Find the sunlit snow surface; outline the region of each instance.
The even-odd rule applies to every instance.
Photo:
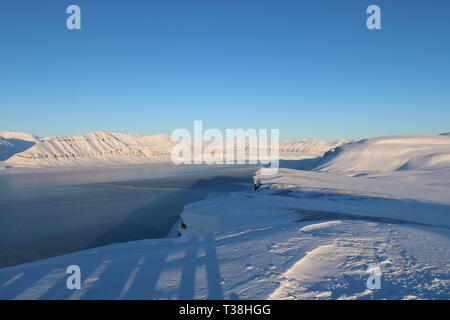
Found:
[[[273,177],[258,175],[254,178],[262,183],[257,192],[211,193],[205,200],[188,205],[184,208],[178,230],[182,237],[171,239],[147,240],[111,245],[9,268],[0,269],[0,298],[5,299],[373,299],[450,299],[450,176],[446,154],[447,136],[426,137],[427,145],[438,144],[440,149],[424,147],[424,139],[415,136],[416,142],[396,137],[394,151],[377,156],[376,163],[365,157],[373,157],[373,144],[388,144],[392,142],[370,140],[363,142],[359,154],[350,146],[351,155],[346,154],[346,146],[322,161],[316,171],[282,169]],[[66,267],[72,264],[80,265],[82,272],[82,289],[74,291],[66,289]],[[374,265],[381,269],[381,288],[374,290],[367,289],[368,268]],[[427,162],[430,155],[439,153],[438,162]],[[356,155],[361,164],[347,164]],[[406,145],[404,152],[399,152],[402,145]],[[380,168],[379,161],[386,163]]]

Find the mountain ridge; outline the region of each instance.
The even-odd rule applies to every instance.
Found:
[[[134,164],[170,161],[170,156],[172,148],[176,142],[171,141],[171,137],[166,134],[151,135],[147,136],[137,133],[128,134],[120,132],[97,130],[82,135],[66,136],[52,136],[41,138],[37,136],[20,132],[6,131],[0,132],[0,162],[9,167],[36,167],[69,166],[90,166],[124,164]],[[345,140],[332,140],[328,141],[312,138],[306,138],[293,141],[281,141],[279,149],[281,156],[290,159],[317,157],[321,156],[328,150],[342,144]]]

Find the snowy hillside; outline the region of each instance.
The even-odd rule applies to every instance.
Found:
[[[27,134],[15,132],[0,132],[0,166],[24,167],[95,166],[159,162],[170,161],[170,154],[174,144],[169,136],[164,134],[151,136],[146,136],[138,134],[125,134],[116,132],[96,131],[79,136],[55,137],[39,138]],[[297,159],[321,156],[328,150],[342,144],[342,140],[326,141],[315,139],[304,139],[293,142],[283,141],[280,145],[280,157],[284,159]]]
[[[0,161],[6,160],[15,154],[21,152],[30,148],[35,144],[39,142],[39,138],[35,136],[22,133],[10,132],[5,131],[0,133]]]
[[[29,134],[20,132],[4,131],[0,131],[0,137],[4,138],[2,139],[13,140],[20,140],[25,141],[36,142],[40,140],[40,138],[34,135]]]
[[[384,172],[406,170],[423,170],[450,169],[450,136],[446,135],[401,135],[399,136],[383,137],[363,140],[346,144],[333,150],[328,152],[316,168],[319,171],[346,172]]]

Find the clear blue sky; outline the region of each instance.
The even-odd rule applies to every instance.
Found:
[[[160,0],[137,1],[63,0],[1,0],[0,8],[0,130],[24,131],[42,136],[80,134],[97,129],[148,134],[169,133],[176,128],[192,128],[194,120],[203,120],[206,127],[229,128],[280,128],[282,138],[289,139],[304,137],[333,138],[355,138],[408,133],[438,133],[450,130],[450,0],[419,0],[411,1],[353,0]],[[82,31],[66,30],[66,7],[71,4],[80,5],[82,12]],[[371,31],[366,28],[366,8],[372,3],[382,8],[382,30]]]

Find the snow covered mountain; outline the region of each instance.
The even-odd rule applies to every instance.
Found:
[[[126,134],[115,132],[96,131],[79,136],[55,137],[49,137],[41,139],[35,138],[29,148],[25,149],[13,154],[4,161],[6,165],[15,166],[62,166],[110,164],[156,162],[169,160],[172,143],[168,135],[145,136],[137,134]],[[25,134],[9,132],[6,136],[17,141],[30,141]],[[3,150],[2,151],[3,158],[5,156]],[[5,137],[2,133],[0,136]]]
[[[322,140],[314,138],[307,138],[294,141],[280,141],[279,156],[280,160],[292,160],[311,159],[313,164],[328,151],[338,147],[347,141],[339,139],[331,140]]]
[[[421,170],[450,169],[450,135],[400,135],[398,136],[382,137],[362,140],[342,145],[327,152],[315,170],[319,171],[342,172],[383,172],[409,170]]]
[[[345,140],[338,139],[326,141],[318,139],[312,138],[305,139],[301,139],[296,141],[281,141],[280,146],[280,153],[301,153],[308,154],[316,156],[321,156],[330,149],[335,148],[345,143]]]
[[[126,134],[117,132],[95,131],[79,136],[51,137],[41,138],[28,134],[16,132],[0,132],[0,162],[3,166],[22,167],[85,166],[97,166],[121,164],[132,164],[170,161],[170,154],[174,143],[167,134],[148,136],[137,134]],[[321,156],[328,150],[342,144],[343,140],[324,141],[317,139],[304,139],[293,142],[285,141],[280,142],[280,156],[283,158],[296,159]]]

